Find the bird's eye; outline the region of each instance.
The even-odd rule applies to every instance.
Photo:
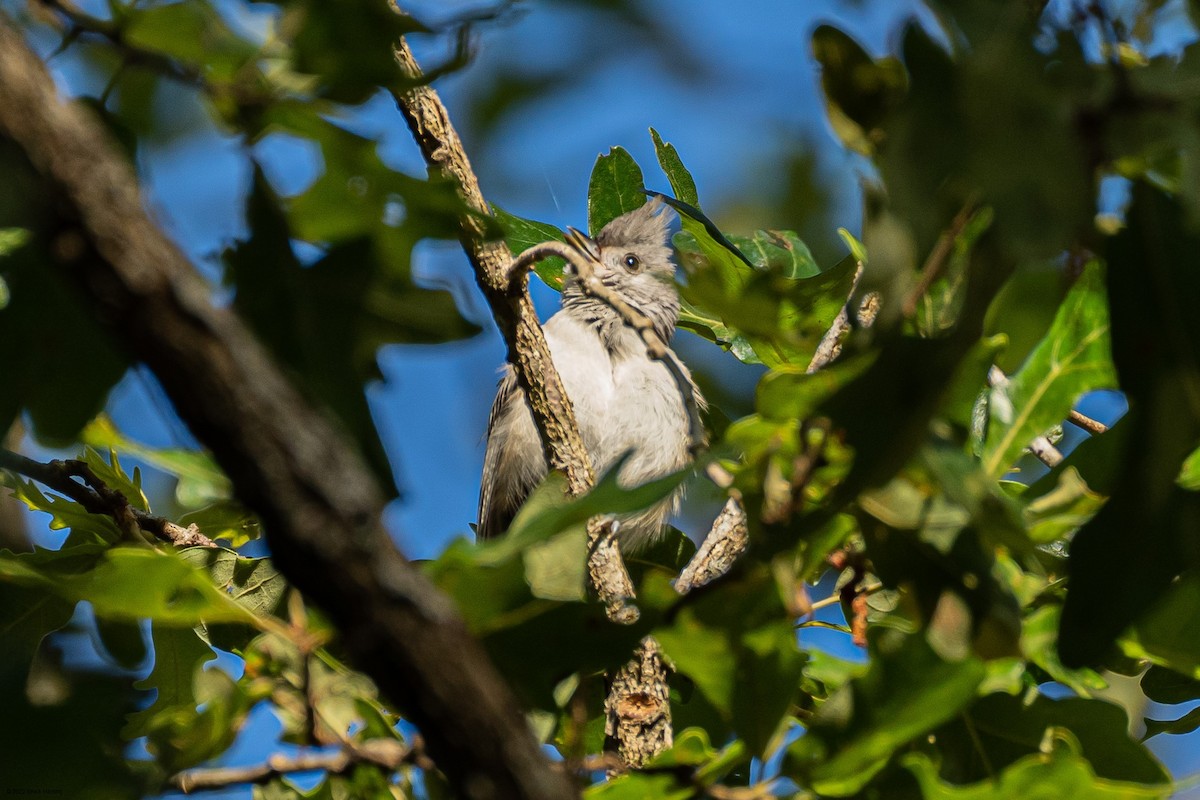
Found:
[[[626,254],[624,257],[623,262],[627,269],[633,272],[639,271],[641,263],[638,257],[632,254]]]

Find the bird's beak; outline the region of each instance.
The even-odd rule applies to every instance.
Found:
[[[566,242],[582,255],[586,258],[598,264],[601,263],[599,246],[595,240],[573,227],[567,226]]]

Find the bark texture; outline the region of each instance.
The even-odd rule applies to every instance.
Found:
[[[323,417],[309,407],[235,315],[212,304],[209,287],[145,213],[133,171],[98,121],[79,105],[60,102],[45,67],[4,16],[0,15],[0,134],[18,143],[43,177],[56,188],[79,223],[75,247],[62,247],[62,268],[81,286],[100,318],[110,326],[133,355],[154,370],[185,421],[228,473],[240,498],[262,516],[276,563],[290,580],[332,617],[353,660],[423,730],[429,751],[461,796],[471,798],[560,798],[577,796],[577,790],[549,765],[530,733],[515,699],[448,600],[399,554],[381,523],[382,496],[362,461]]]

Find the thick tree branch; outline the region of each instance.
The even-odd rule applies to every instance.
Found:
[[[73,248],[58,248],[65,256],[60,268],[75,280],[97,312],[136,357],[150,366],[199,440],[207,445],[232,481],[239,498],[262,517],[276,563],[289,580],[331,616],[355,665],[367,673],[424,733],[430,752],[461,796],[469,798],[564,798],[577,792],[563,776],[552,770],[529,732],[515,700],[447,598],[398,553],[381,521],[382,497],[363,462],[326,420],[304,402],[234,313],[211,303],[210,288],[144,212],[135,175],[101,125],[81,105],[60,103],[47,70],[5,18],[0,15],[0,134],[14,140],[82,223]]]

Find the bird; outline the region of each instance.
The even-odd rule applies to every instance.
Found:
[[[685,392],[698,413],[706,403],[686,367],[670,353],[679,370],[675,374],[662,359],[651,358],[641,337],[606,301],[586,293],[577,277],[568,269],[564,276],[561,308],[543,326],[554,365],[573,406],[581,437],[597,475],[602,474],[628,454],[617,476],[619,485],[632,487],[679,471],[691,463],[692,415]],[[668,232],[672,213],[659,195],[643,205],[612,220],[592,239],[571,228],[571,244],[591,258],[595,277],[650,320],[661,342],[670,344],[681,311]],[[489,418],[476,533],[480,541],[504,534],[525,499],[546,475],[548,467],[527,400],[511,365],[504,365]],[[649,547],[665,533],[670,516],[678,510],[683,487],[644,511],[617,517],[617,538],[622,551],[629,554]]]

